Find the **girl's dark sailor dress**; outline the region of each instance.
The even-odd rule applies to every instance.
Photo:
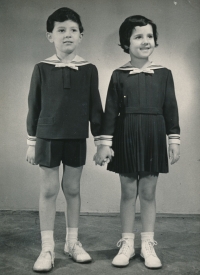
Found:
[[[143,171],[155,173],[168,173],[168,160],[166,144],[166,135],[168,135],[169,143],[175,143],[180,144],[180,132],[177,103],[175,95],[174,86],[172,75],[170,70],[161,66],[156,66],[152,62],[150,66],[143,70],[131,67],[130,62],[113,72],[108,89],[105,112],[101,134],[101,144],[112,145],[115,155],[112,160],[108,165],[108,170],[118,173],[130,173]]]
[[[29,108],[27,119],[28,145],[35,145],[36,141],[36,137],[44,139],[84,139],[88,137],[88,126],[90,121],[92,136],[99,136],[102,116],[102,108],[100,96],[98,88],[98,73],[96,67],[77,55],[70,63],[66,64],[61,62],[55,54],[51,57],[46,59],[35,66],[32,76],[28,100]]]

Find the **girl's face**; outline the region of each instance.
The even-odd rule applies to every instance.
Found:
[[[130,38],[130,43],[129,52],[131,56],[132,57],[138,59],[144,59],[148,60],[148,58],[152,53],[153,52],[155,47],[155,43],[153,33],[152,26],[148,24],[149,25],[143,26],[136,26],[134,29]]]
[[[82,37],[82,34],[80,33],[78,24],[76,22],[69,20],[62,22],[55,22],[54,24],[54,28],[52,32],[53,33],[47,33],[47,37],[51,43],[54,43],[56,50],[58,56],[65,54],[69,54],[75,51],[81,41]]]

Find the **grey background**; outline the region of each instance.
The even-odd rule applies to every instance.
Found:
[[[200,64],[199,60],[200,52],[199,44],[200,40],[200,1],[196,0],[122,0],[75,0],[71,1],[55,0],[0,0],[0,20],[1,24],[0,33],[1,45],[0,56],[1,63],[0,70],[0,197],[0,210],[38,210],[39,182],[38,167],[27,164],[25,158],[27,148],[26,141],[26,129],[27,99],[32,71],[34,64],[54,54],[54,47],[47,40],[45,36],[45,26],[47,17],[56,9],[66,6],[78,12],[81,16],[85,31],[83,40],[80,46],[79,55],[93,63],[97,66],[99,73],[99,87],[103,104],[104,104],[110,77],[113,70],[129,61],[129,57],[118,45],[118,29],[123,20],[130,15],[141,14],[151,19],[157,24],[159,35],[158,40],[159,46],[155,50],[151,58],[155,63],[163,65],[172,70],[174,78],[180,115],[181,135],[181,158],[179,162],[170,168],[170,173],[160,175],[157,190],[157,213],[196,214],[200,213],[200,204],[199,200],[200,186],[199,182],[200,170],[200,130],[199,126],[200,116],[199,106],[200,100],[200,78],[199,74]],[[91,135],[88,141],[87,163],[84,169],[81,186],[82,200],[82,212],[111,213],[119,211],[120,189],[118,175],[109,172],[104,168],[95,166],[92,159],[96,150]],[[65,202],[61,191],[57,201],[57,211],[63,211]],[[136,210],[139,211],[139,203]]]

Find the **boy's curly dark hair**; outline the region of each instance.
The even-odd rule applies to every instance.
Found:
[[[120,46],[124,51],[125,52],[129,54],[130,38],[132,34],[132,32],[136,26],[145,26],[148,24],[152,26],[153,33],[155,44],[155,46],[158,46],[157,41],[158,35],[157,31],[157,27],[152,21],[148,19],[143,16],[139,15],[134,15],[136,16],[131,16],[125,19],[125,20],[121,25],[119,31]]]
[[[79,27],[80,33],[83,33],[84,30],[81,21],[80,16],[74,11],[73,10],[66,7],[64,7],[57,10],[50,15],[47,20],[46,25],[47,32],[51,32],[53,31],[55,22],[63,22],[67,20],[69,20],[73,21],[77,23]]]

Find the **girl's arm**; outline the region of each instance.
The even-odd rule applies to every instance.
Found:
[[[166,126],[166,132],[168,136],[169,150],[169,157],[171,160],[171,164],[173,164],[179,160],[180,154],[180,130],[179,121],[178,108],[175,94],[174,83],[171,71],[169,71],[168,74],[166,85],[166,89],[164,106],[163,110]]]
[[[103,116],[103,120],[101,130],[100,142],[101,146],[98,147],[97,152],[97,153],[94,158],[96,164],[97,164],[101,165],[110,160],[114,154],[113,150],[110,148],[112,145],[112,140],[115,129],[116,122],[119,112],[119,98],[117,90],[117,85],[116,76],[115,72],[114,72],[111,78],[108,89],[107,97],[106,101],[105,112]],[[107,158],[108,161],[106,161]]]

